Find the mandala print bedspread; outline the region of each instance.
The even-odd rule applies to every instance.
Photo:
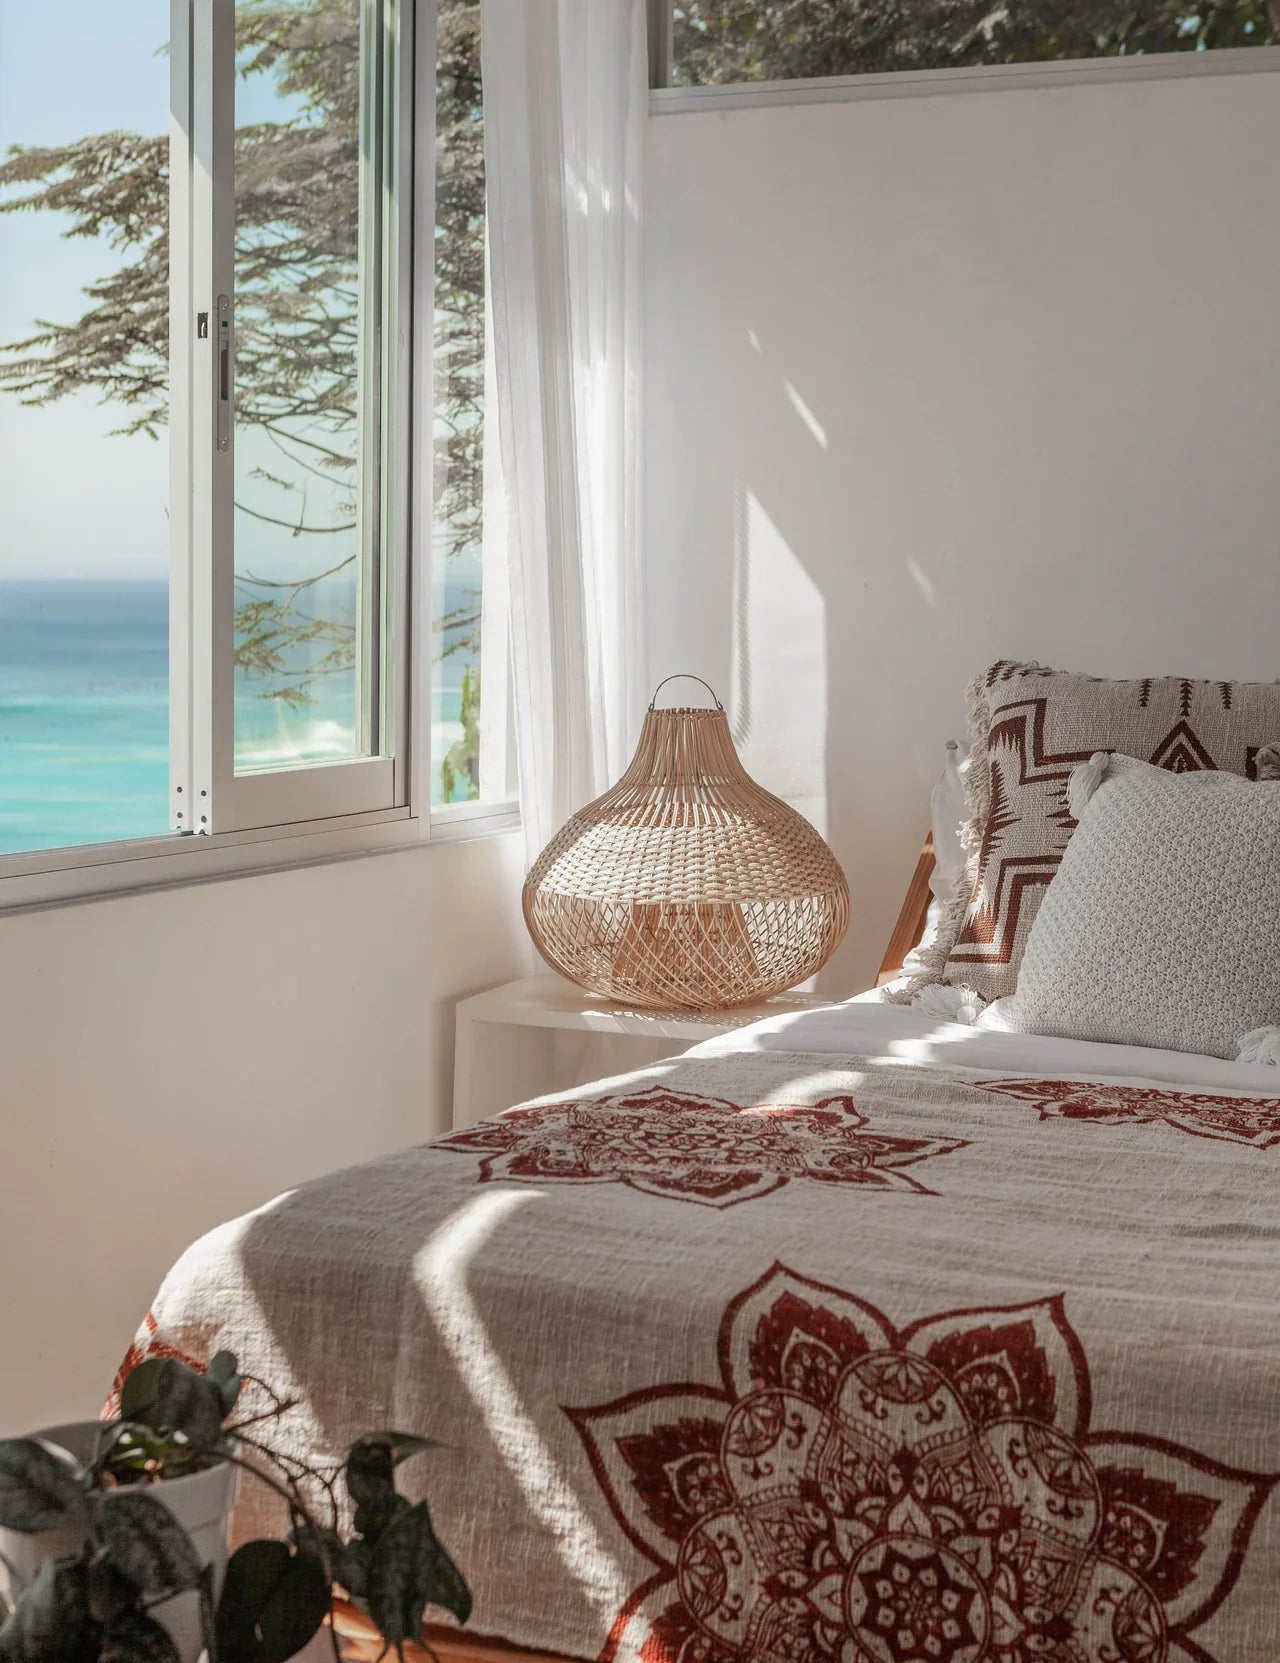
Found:
[[[1280,1101],[1132,1083],[992,1077],[806,1055],[678,1061],[532,1105],[448,1138],[306,1186],[197,1243],[169,1276],[135,1348],[205,1359],[223,1345],[301,1403],[287,1423],[294,1450],[312,1462],[332,1460],[359,1430],[388,1425],[431,1433],[449,1445],[421,1465],[434,1514],[476,1589],[474,1629],[570,1657],[706,1663],[1271,1663],[1280,1653]]]

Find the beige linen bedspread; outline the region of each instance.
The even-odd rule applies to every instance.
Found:
[[[281,1431],[309,1462],[336,1460],[353,1435],[378,1426],[430,1433],[449,1445],[405,1469],[475,1589],[474,1630],[574,1657],[638,1658],[664,1663],[1276,1663],[1280,1647],[1280,1101],[1146,1083],[1009,1077],[817,1056],[775,1055],[675,1061],[520,1108],[470,1130],[307,1185],[204,1238],[170,1272],[133,1352],[170,1349],[201,1362],[222,1346],[301,1403]]]

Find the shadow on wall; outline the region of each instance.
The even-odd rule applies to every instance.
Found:
[[[649,121],[650,195],[663,209],[649,229],[647,362],[651,675],[695,669],[723,689],[746,767],[823,829],[850,874],[855,924],[820,985],[838,997],[872,981],[927,826],[928,796],[948,737],[961,737],[965,682],[997,656],[1029,657],[1100,673],[1273,677],[1280,478],[1269,453],[1280,422],[1280,342],[1258,331],[1251,309],[1206,298],[1280,285],[1280,224],[1261,212],[1280,135],[1280,109],[1266,75],[663,116]]]

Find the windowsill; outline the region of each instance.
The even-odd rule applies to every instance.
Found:
[[[337,821],[280,826],[205,836],[171,835],[59,850],[0,856],[0,914],[271,872],[411,848],[423,848],[508,833],[520,827],[518,807],[506,803],[491,805],[458,805],[469,813],[435,812],[427,819],[401,809],[348,817]]]
[[[650,90],[649,114],[659,115],[912,96],[940,96],[960,93],[1029,90],[1040,88],[1280,71],[1280,45],[1204,51],[938,69],[796,80],[661,87]]]

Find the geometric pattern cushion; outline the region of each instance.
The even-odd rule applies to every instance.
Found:
[[[952,931],[941,979],[972,988],[988,1000],[1013,994],[1024,948],[1044,891],[1053,878],[1076,823],[1067,805],[1066,784],[1073,768],[1097,751],[1116,751],[1173,771],[1222,770],[1255,779],[1258,751],[1280,739],[1280,683],[1244,683],[1171,677],[1113,680],[1050,670],[1036,664],[998,661],[969,688],[972,757],[966,780],[973,818],[965,835],[971,858],[952,912]]]

